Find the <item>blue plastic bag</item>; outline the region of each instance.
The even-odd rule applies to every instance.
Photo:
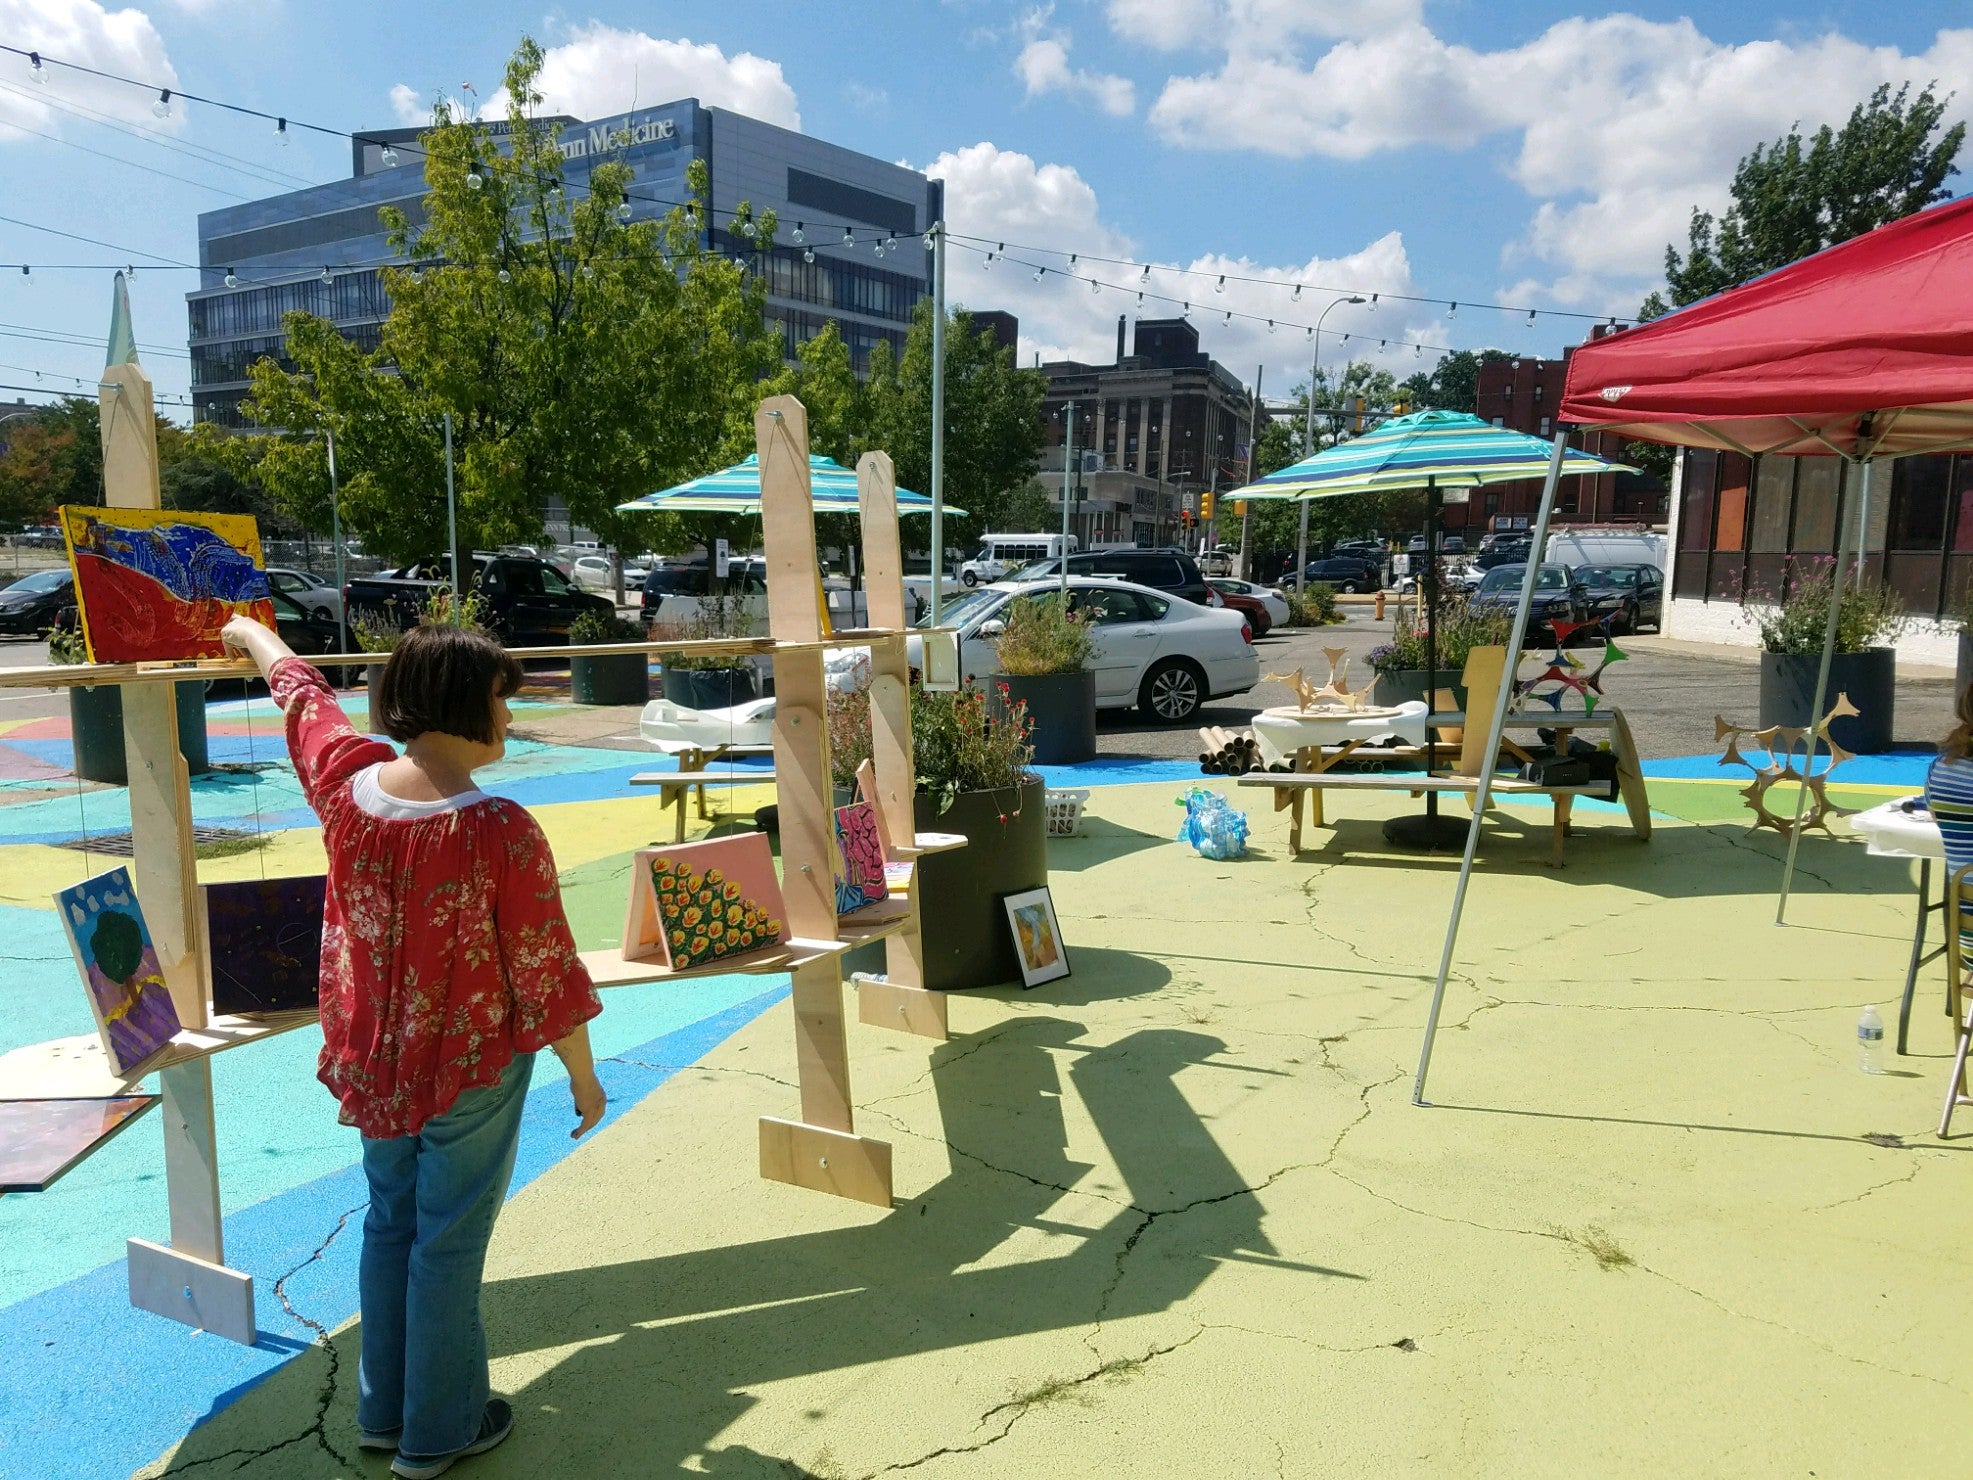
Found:
[[[1245,853],[1249,822],[1245,813],[1233,809],[1223,796],[1200,787],[1193,787],[1175,802],[1186,809],[1186,818],[1177,835],[1177,841],[1190,844],[1203,856],[1216,860],[1238,859]]]

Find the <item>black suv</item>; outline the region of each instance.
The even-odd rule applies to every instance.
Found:
[[[1068,556],[1068,574],[1081,577],[1102,576],[1118,578],[1152,588],[1201,605],[1210,605],[1209,587],[1194,558],[1181,550],[1167,549],[1123,549],[1082,552]],[[1061,574],[1061,565],[1056,557],[1026,565],[1018,573],[1023,580]]]
[[[1364,558],[1354,555],[1340,555],[1309,563],[1304,572],[1305,581],[1329,584],[1348,594],[1377,591],[1382,588],[1381,572]]]

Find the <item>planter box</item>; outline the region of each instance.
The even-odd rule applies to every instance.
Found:
[[[649,663],[645,653],[591,656],[576,656],[571,659],[572,694],[575,704],[608,705],[644,704],[650,698]]]
[[[1392,706],[1411,701],[1430,701],[1426,692],[1427,669],[1411,669],[1377,674],[1373,690],[1372,701],[1377,706]],[[1460,671],[1442,667],[1436,671],[1436,688],[1452,690],[1457,708],[1463,711],[1467,704],[1467,692],[1464,685],[1455,681]]]
[[[1824,708],[1833,706],[1837,695],[1846,693],[1860,714],[1834,721],[1829,732],[1839,746],[1862,755],[1890,750],[1895,730],[1895,649],[1879,648],[1860,653],[1833,655]],[[1763,728],[1774,725],[1807,727],[1814,721],[1811,713],[1820,655],[1761,653],[1758,724]]]
[[[969,840],[967,848],[922,857],[918,866],[925,986],[940,991],[1021,982],[1019,966],[1001,897],[1048,883],[1045,787],[1038,778],[1014,791],[962,793],[945,813],[937,813],[935,799],[922,795],[916,799],[915,824],[919,830],[964,834]]]
[[[1087,669],[1074,672],[1043,675],[994,674],[987,679],[996,714],[1004,713],[1000,686],[1007,686],[1006,701],[1025,701],[1033,727],[1030,737],[1034,763],[1052,765],[1080,763],[1096,757],[1095,674]]]
[[[663,696],[666,700],[695,710],[726,709],[751,701],[758,696],[753,669],[746,667],[710,670],[678,669],[665,667],[662,674]]]
[[[75,772],[81,780],[117,785],[128,785],[128,771],[124,740],[121,686],[74,687],[68,690]],[[202,680],[176,683],[178,745],[192,775],[210,771],[205,712],[206,683]]]

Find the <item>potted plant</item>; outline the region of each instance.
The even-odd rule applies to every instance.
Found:
[[[914,690],[912,697],[913,760],[918,789],[913,809],[916,830],[966,835],[967,848],[921,857],[916,882],[925,928],[921,945],[925,986],[938,990],[967,989],[1020,980],[1020,971],[1001,902],[1004,895],[1044,885],[1048,876],[1045,789],[1041,778],[1029,771],[1028,720],[1022,703],[1000,694],[997,703],[978,690],[928,693]],[[831,695],[829,708],[832,772],[838,786],[853,786],[857,766],[870,755],[868,689],[853,687]]]
[[[1095,675],[1086,665],[1093,646],[1087,623],[1057,595],[1013,600],[999,623],[988,623],[985,632],[989,637],[998,626],[995,646],[1001,670],[990,677],[989,694],[1002,697],[1005,705],[1022,704],[1031,722],[1032,761],[1042,764],[1073,764],[1095,757]]]
[[[359,651],[387,657],[395,648],[403,633],[390,615],[363,611],[356,614],[349,623],[350,635]],[[380,662],[367,665],[363,670],[366,687],[373,689],[381,675],[384,664]]]
[[[1468,695],[1460,680],[1473,647],[1506,644],[1511,634],[1511,617],[1506,611],[1471,608],[1462,594],[1450,593],[1440,601],[1436,623],[1436,687],[1452,690],[1457,709],[1465,709]],[[1427,629],[1420,607],[1403,606],[1394,619],[1392,641],[1371,649],[1366,658],[1376,677],[1372,702],[1383,707],[1416,700],[1428,702]]]
[[[1749,588],[1747,610],[1761,637],[1759,725],[1809,726],[1819,717],[1811,713],[1821,657],[1826,639],[1835,561],[1827,556],[1786,560],[1780,593],[1759,587]],[[1843,693],[1860,713],[1834,721],[1829,732],[1835,743],[1858,754],[1889,750],[1895,731],[1895,643],[1907,620],[1900,598],[1886,584],[1846,580],[1837,607],[1836,639],[1825,697],[1824,712]]]
[[[755,668],[742,657],[660,654],[664,699],[693,710],[727,709],[759,697]],[[740,597],[710,596],[702,599],[697,612],[685,619],[652,624],[648,637],[654,642],[686,642],[750,637],[753,633],[754,620]]]
[[[71,686],[68,691],[74,770],[79,779],[115,785],[129,784],[123,725],[122,688],[118,684]],[[179,748],[192,775],[210,771],[205,714],[206,681],[188,680],[177,684],[176,723]],[[86,646],[79,628],[58,626],[49,636],[49,662],[60,665],[88,663]]]
[[[586,655],[578,651],[571,656],[572,697],[575,703],[593,705],[644,704],[649,698],[649,654],[639,653]],[[570,642],[576,646],[643,642],[644,634],[640,624],[598,612],[585,612],[570,626]]]

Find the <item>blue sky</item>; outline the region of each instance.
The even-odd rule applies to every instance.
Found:
[[[1334,310],[1323,360],[1368,353],[1402,375],[1444,345],[1551,354],[1583,335],[1584,322],[1526,308],[1628,315],[1694,203],[1718,206],[1737,157],[1792,124],[1839,120],[1876,82],[1939,79],[1962,117],[1973,99],[1973,17],[1959,3],[1661,6],[1591,10],[1534,0],[1058,0],[1052,7],[966,0],[597,4],[545,14],[533,6],[171,0],[118,10],[87,0],[0,0],[0,41],[337,128],[387,126],[470,83],[486,98],[523,31],[550,47],[549,102],[584,117],[690,94],[943,175],[955,232],[1160,265],[1152,287],[1190,299],[1207,347],[1248,379],[1264,363],[1271,395],[1307,376],[1306,326],[1327,300],[1313,285],[1429,296],[1439,304]],[[26,62],[0,53],[0,216],[118,244],[114,252],[0,221],[0,263],[134,263],[137,333],[162,397],[186,394],[184,273],[148,268],[140,252],[194,261],[197,212],[279,189],[253,171],[318,182],[348,171],[347,144],[303,135],[277,149],[269,125],[182,103],[160,122],[149,95],[56,72],[45,87],[29,83]],[[66,388],[61,375],[94,379],[110,293],[107,273],[6,270],[0,284],[1,384]],[[1135,298],[1021,270],[984,271],[979,252],[954,252],[953,298],[1020,314],[1024,355],[1109,357],[1116,315]],[[1267,280],[1213,291],[1219,272]],[[1137,281],[1130,268],[1096,268],[1105,282]],[[1282,324],[1223,323],[1226,308]],[[190,146],[234,156],[210,163],[178,151]],[[86,345],[18,336],[84,336]]]

